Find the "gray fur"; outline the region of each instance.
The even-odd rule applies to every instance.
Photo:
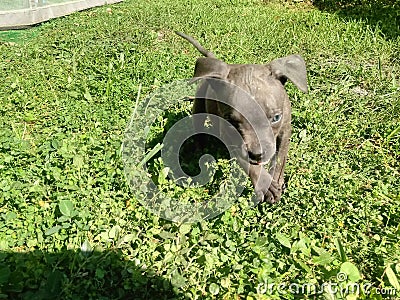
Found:
[[[214,114],[229,120],[235,120],[235,124],[244,141],[242,147],[248,154],[247,160],[243,154],[237,157],[240,164],[250,177],[258,200],[274,203],[280,200],[284,185],[284,172],[291,133],[291,107],[289,99],[284,87],[287,80],[291,81],[303,92],[308,93],[306,67],[303,58],[299,55],[292,55],[274,60],[268,64],[228,64],[216,58],[214,54],[201,46],[198,41],[182,33],[176,32],[179,36],[183,37],[196,47],[205,57],[198,58],[196,62],[193,80],[205,79],[200,85],[193,106],[193,114],[202,113]],[[237,86],[251,95],[258,105],[248,104],[252,102],[244,97],[238,99],[235,92],[229,88],[230,84]],[[225,105],[211,99],[222,93],[232,101],[232,106]],[[247,119],[237,112],[242,109],[249,111]],[[209,80],[207,78],[221,79],[221,83]],[[271,165],[267,171],[263,165],[267,162]],[[261,137],[257,139],[258,133],[265,133]],[[273,135],[270,130],[265,129],[271,125]],[[277,118],[279,114],[280,122],[274,122]],[[211,95],[208,100],[206,95]]]

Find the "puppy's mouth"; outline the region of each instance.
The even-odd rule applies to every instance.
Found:
[[[274,155],[268,155],[268,153],[264,154],[265,155],[260,155],[260,157],[252,157],[249,152],[247,147],[244,146],[246,145],[243,145],[239,148],[241,149],[237,148],[238,151],[239,149],[239,153],[238,153],[241,158],[246,160],[248,163],[252,165],[267,166],[271,165]]]
[[[250,159],[249,162],[250,164],[255,165],[263,165],[261,166],[265,165],[268,165],[270,162],[270,160],[266,161],[257,161]]]

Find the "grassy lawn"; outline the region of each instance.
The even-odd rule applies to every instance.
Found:
[[[0,218],[0,299],[375,299],[400,297],[400,167],[400,37],[398,7],[388,8],[368,19],[367,10],[328,5],[330,1],[316,1],[317,5],[239,0],[175,1],[148,1],[126,0],[121,4],[93,9],[48,22],[27,31],[0,33]],[[196,37],[204,46],[229,63],[266,63],[275,58],[295,53],[301,54],[307,63],[310,92],[302,95],[290,82],[286,86],[293,105],[293,132],[286,173],[287,189],[278,205],[263,204],[245,210],[239,201],[223,214],[208,221],[191,224],[178,224],[162,219],[148,211],[133,195],[125,179],[121,151],[124,132],[134,108],[138,94],[142,97],[168,83],[191,77],[198,52],[188,43],[173,33],[175,29]],[[165,123],[177,121],[177,114],[167,115],[152,129],[162,131]],[[365,292],[346,288],[355,283],[365,287]],[[180,107],[181,115],[189,113],[187,107]],[[342,293],[329,293],[339,287],[343,288]],[[243,197],[251,197],[251,189],[244,192]],[[309,291],[300,288],[308,284]]]

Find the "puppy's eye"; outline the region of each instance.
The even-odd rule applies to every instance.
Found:
[[[276,124],[277,123],[281,120],[282,116],[282,114],[276,114],[272,117],[271,122],[272,124]]]

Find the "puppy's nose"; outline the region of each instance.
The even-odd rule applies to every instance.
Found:
[[[262,161],[263,153],[254,153],[250,151],[248,153],[250,159],[257,162],[261,162]]]

